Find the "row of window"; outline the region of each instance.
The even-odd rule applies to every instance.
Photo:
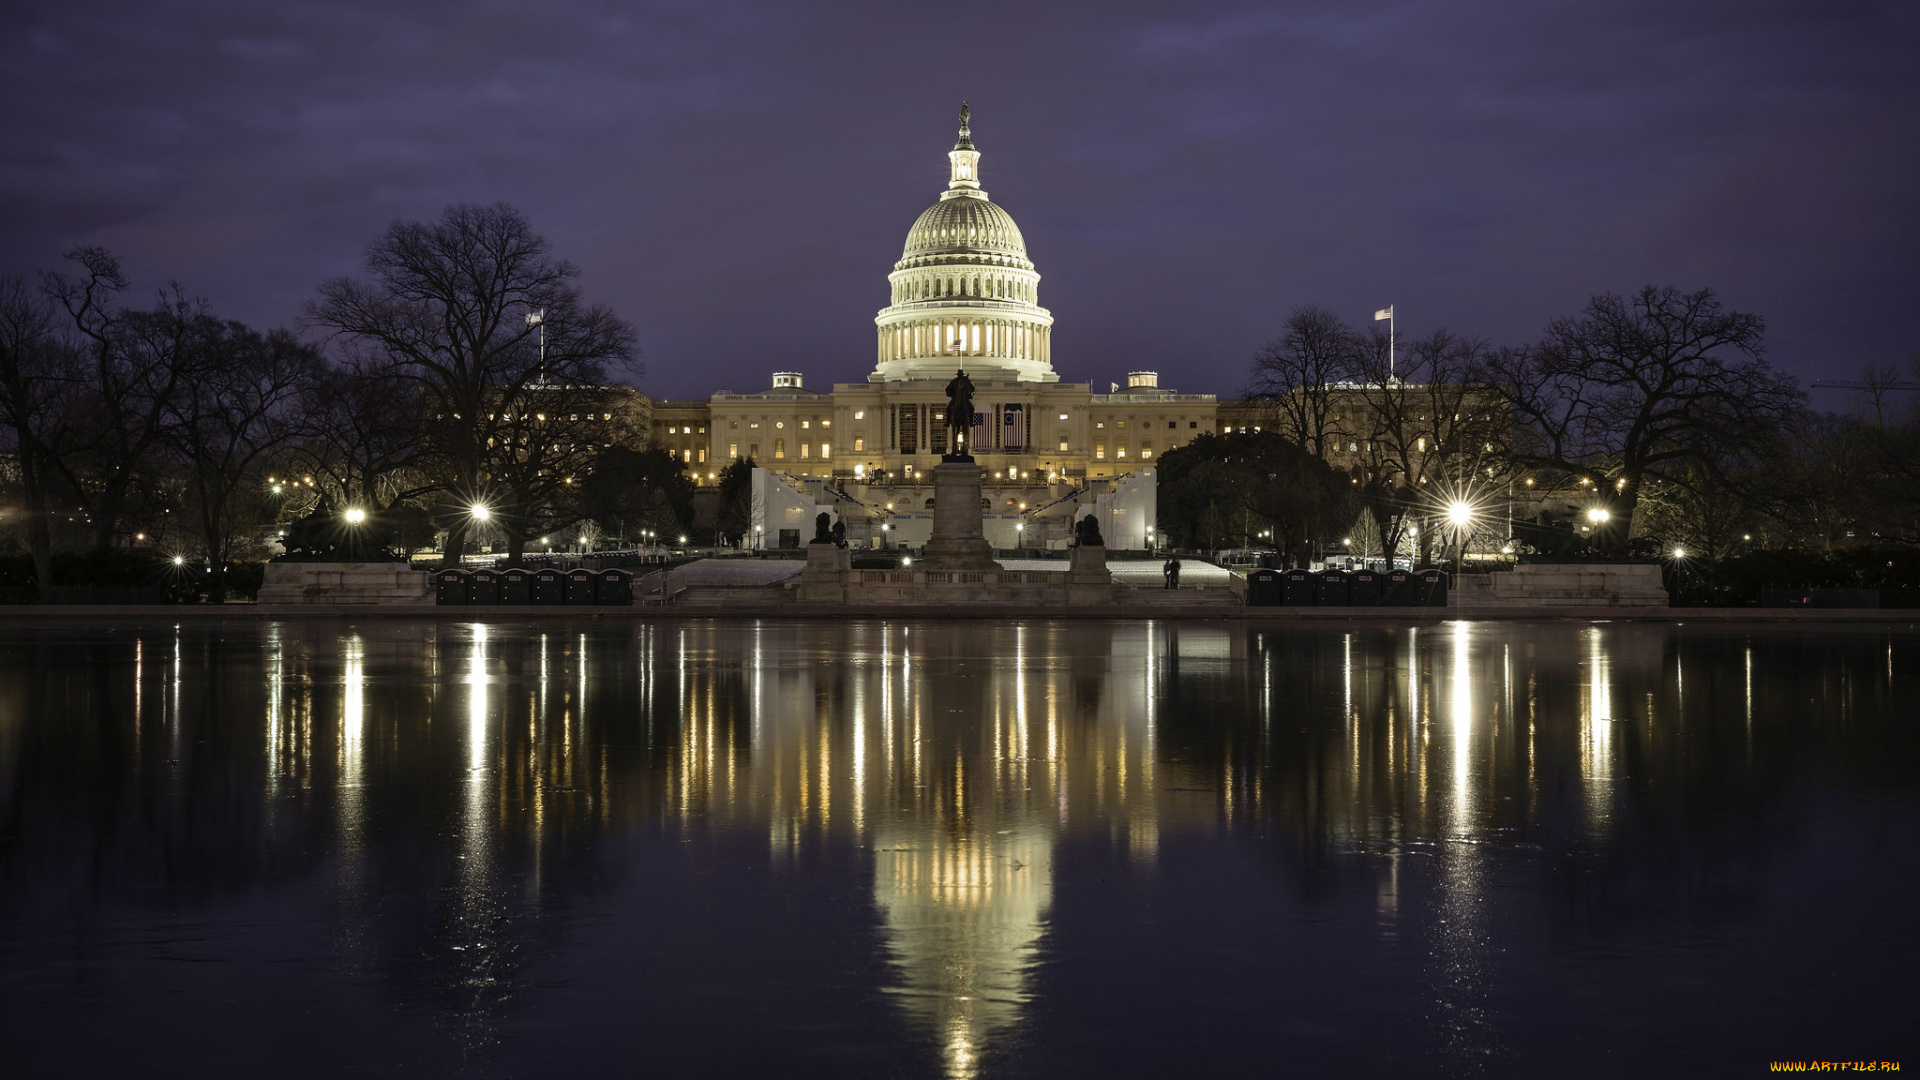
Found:
[[[831,427],[831,420],[816,419],[804,419],[797,421],[798,427],[802,429],[809,429],[816,424],[823,429]],[[783,420],[773,422],[774,429],[785,429],[787,423]],[[740,420],[731,420],[729,424],[729,430],[737,430],[740,426]],[[750,421],[747,425],[749,429],[759,429],[762,424],[758,421]],[[865,413],[856,413],[855,419],[861,419]],[[704,427],[699,430],[704,433]]]
[[[900,283],[896,291],[894,303],[961,296],[967,297],[1017,300],[1031,302],[1034,295],[1032,283],[1019,279],[989,275],[960,275],[918,276]]]
[[[787,457],[787,441],[783,438],[774,438],[772,459],[784,461]],[[810,460],[814,454],[814,444],[803,442],[797,444],[798,459]],[[823,442],[818,444],[818,458],[823,460],[832,458],[832,443]],[[761,444],[754,442],[748,444],[747,456],[758,460],[760,456]],[[739,443],[729,443],[729,459],[737,459],[741,456]],[[860,451],[862,440],[855,439],[855,450]],[[705,460],[705,451],[701,451],[701,460]]]

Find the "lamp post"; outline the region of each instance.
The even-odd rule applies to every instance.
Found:
[[[1475,514],[1473,506],[1463,500],[1455,500],[1447,506],[1447,521],[1454,534],[1456,547],[1455,572],[1456,576],[1460,571],[1464,561],[1464,547],[1470,535]]]

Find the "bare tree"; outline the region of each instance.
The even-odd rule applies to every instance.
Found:
[[[1260,348],[1252,361],[1250,382],[1242,394],[1249,401],[1260,405],[1268,418],[1268,427],[1324,461],[1331,443],[1349,434],[1339,422],[1338,385],[1356,378],[1362,365],[1360,337],[1332,311],[1311,305],[1294,309],[1287,320],[1283,334]]]
[[[294,459],[304,473],[317,477],[324,492],[341,505],[366,507],[385,512],[404,501],[437,490],[422,443],[424,398],[417,384],[376,359],[353,354],[314,381],[307,389],[302,409],[308,421],[294,448]]]
[[[1384,552],[1395,552],[1414,527],[1427,523],[1417,534],[1423,562],[1430,556],[1434,521],[1444,515],[1450,503],[1462,500],[1484,513],[1491,503],[1490,492],[1503,490],[1508,478],[1509,418],[1501,393],[1489,382],[1494,352],[1486,341],[1441,329],[1408,345],[1392,369],[1382,341],[1366,351],[1362,378],[1352,393],[1362,402],[1355,412],[1365,464],[1359,487]]]
[[[645,433],[633,412],[613,400],[614,392],[604,387],[548,382],[531,383],[515,397],[503,399],[487,463],[493,483],[491,519],[507,538],[509,559],[518,561],[529,539],[564,528],[589,517],[582,495],[584,481],[594,470],[604,451],[616,446],[631,448],[643,444]]]
[[[72,353],[58,337],[54,313],[45,297],[16,277],[0,278],[0,418],[16,458],[20,477],[28,546],[34,565],[39,597],[44,604],[52,602],[52,518],[57,464],[72,438],[72,397],[77,386]]]
[[[1762,358],[1763,321],[1757,316],[1724,309],[1711,289],[1686,294],[1669,287],[1648,286],[1632,297],[1605,294],[1592,299],[1581,316],[1555,320],[1538,346],[1503,356],[1497,368],[1512,414],[1528,440],[1515,446],[1519,465],[1590,479],[1607,504],[1612,520],[1598,538],[1602,550],[1625,550],[1642,486],[1649,477],[1676,479],[1683,462],[1715,469],[1728,452],[1757,447],[1776,435],[1801,407],[1804,397],[1792,380],[1774,371]]]
[[[428,439],[446,470],[445,483],[454,499],[484,504],[494,487],[490,449],[504,445],[513,412],[502,405],[521,400],[530,386],[547,380],[582,385],[602,382],[604,365],[630,362],[635,354],[632,329],[607,309],[583,304],[573,265],[552,257],[546,242],[512,206],[450,206],[435,223],[397,221],[368,248],[365,277],[330,279],[307,309],[308,322],[349,338],[381,357],[386,368],[416,383],[425,397]],[[457,563],[464,552],[468,518],[453,516],[445,553],[448,563]]]
[[[264,466],[299,433],[299,418],[294,407],[318,376],[320,363],[317,353],[282,330],[263,335],[239,323],[228,322],[203,343],[209,354],[176,402],[168,439],[184,463],[187,483],[211,577],[211,599],[224,599],[227,570],[237,544],[252,526],[269,524],[272,504],[263,496]]]
[[[187,298],[176,285],[170,285],[148,310],[115,309],[114,301],[128,285],[116,258],[100,247],[80,247],[67,255],[84,272],[71,277],[57,272],[45,275],[43,288],[65,315],[67,340],[77,359],[75,428],[72,449],[51,460],[93,528],[95,549],[110,549],[131,496],[147,478],[143,474],[163,448],[177,398],[196,375],[195,363],[209,354],[204,341],[219,328],[200,301]]]

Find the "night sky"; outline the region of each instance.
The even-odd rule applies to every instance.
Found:
[[[1595,293],[1655,284],[1717,288],[1728,303],[1766,317],[1771,359],[1800,377],[1843,377],[1912,355],[1920,256],[1920,4],[1851,2],[1445,3],[608,3],[30,2],[0,3],[0,272],[34,272],[80,242],[121,253],[142,292],[173,278],[227,315],[264,325],[291,323],[322,278],[356,270],[365,244],[395,218],[429,218],[454,201],[514,203],[582,270],[586,291],[637,326],[649,394],[681,396],[764,388],[773,369],[802,369],[812,387],[863,378],[874,362],[874,317],[911,222],[943,189],[960,99],[971,101],[985,189],[1020,223],[1056,320],[1055,363],[1063,378],[1105,384],[1143,366],[1181,390],[1230,393],[1243,384],[1247,358],[1297,304],[1322,303],[1359,322],[1392,301],[1406,336],[1444,326],[1518,344]]]

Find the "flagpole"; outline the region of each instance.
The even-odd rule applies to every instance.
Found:
[[[1384,320],[1389,322],[1389,383],[1395,379],[1395,340],[1394,307],[1390,304],[1386,308],[1377,310],[1374,317],[1375,322]]]

